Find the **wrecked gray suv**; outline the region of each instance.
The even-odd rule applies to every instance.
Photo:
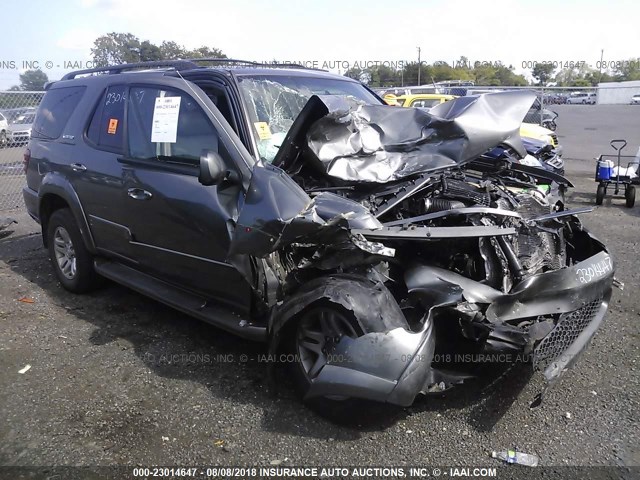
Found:
[[[41,223],[44,241],[61,284],[74,293],[92,289],[100,276],[108,278],[244,338],[268,342],[271,354],[285,348],[292,354],[294,378],[305,399],[327,404],[355,397],[409,406],[419,393],[444,390],[469,377],[456,356],[505,353],[523,356],[551,382],[570,366],[603,322],[612,290],[614,264],[604,245],[594,238],[554,192],[571,185],[564,177],[506,160],[486,159],[483,154],[501,144],[516,158],[526,154],[517,131],[535,96],[523,91],[458,98],[427,111],[389,107],[359,82],[320,71],[225,64],[203,66],[187,60],[169,63],[128,65],[76,72],[49,86],[36,118],[25,158],[27,181],[24,196],[30,215]]]

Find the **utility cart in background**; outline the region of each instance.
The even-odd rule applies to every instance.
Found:
[[[617,154],[609,155],[601,155],[597,158],[596,167],[595,180],[598,184],[596,195],[596,205],[601,205],[607,192],[607,188],[612,184],[614,187],[614,194],[617,195],[623,186],[626,203],[626,207],[630,208],[634,206],[635,200],[635,185],[640,185],[639,168],[639,160],[638,156],[626,155],[622,155],[622,151],[627,144],[626,140],[622,139],[611,140],[610,144]]]

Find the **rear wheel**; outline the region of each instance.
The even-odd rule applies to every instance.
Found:
[[[628,186],[625,192],[626,207],[631,209],[634,205],[635,201],[635,187],[633,186]]]
[[[83,293],[94,289],[99,283],[99,277],[93,267],[93,257],[86,248],[80,231],[73,215],[69,209],[65,208],[54,211],[49,220],[47,231],[47,243],[51,262],[58,278],[64,288],[75,293]]]
[[[597,188],[596,197],[596,205],[602,205],[606,192],[606,188],[604,185],[600,184]]]

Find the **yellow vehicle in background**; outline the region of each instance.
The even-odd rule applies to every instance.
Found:
[[[384,96],[384,100],[390,105],[407,107],[422,108],[431,108],[437,105],[456,98],[456,96],[443,94],[419,94],[401,95],[397,96],[392,94],[388,94]]]
[[[551,144],[556,150],[559,146],[558,137],[554,131],[533,123],[522,123],[520,130],[520,137],[532,138],[538,140]]]

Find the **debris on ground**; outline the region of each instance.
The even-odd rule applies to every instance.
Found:
[[[25,365],[21,370],[20,369],[18,373],[20,374],[24,374],[31,369],[31,365],[29,364]]]
[[[528,466],[533,467],[538,466],[539,461],[537,456],[532,454],[528,454],[523,452],[519,452],[515,450],[508,450],[499,452],[493,451],[490,457],[499,459],[509,464],[516,464]]]
[[[22,297],[18,299],[19,302],[32,304],[35,303],[35,300],[31,299],[33,298],[26,297]]]
[[[5,229],[11,225],[15,223],[17,224],[18,223],[15,219],[7,217],[2,217],[4,218],[0,218],[0,231],[1,231]]]

